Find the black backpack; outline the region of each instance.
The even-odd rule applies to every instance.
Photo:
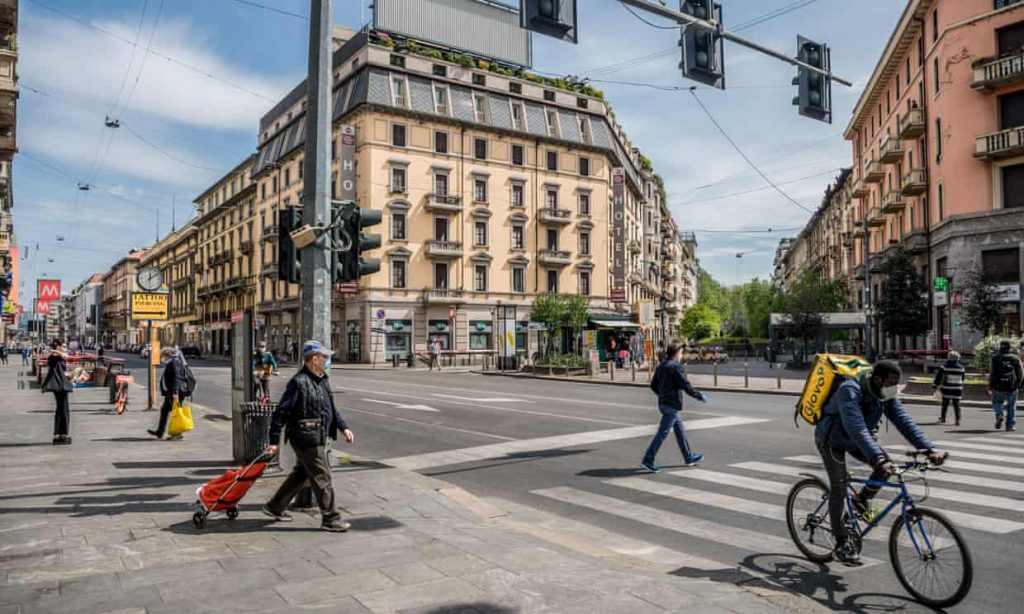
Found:
[[[992,377],[994,390],[1002,392],[1011,392],[1017,390],[1020,384],[1017,380],[1017,373],[1015,367],[1017,360],[1012,355],[1006,354],[1002,354],[996,356],[993,366],[993,375]]]
[[[180,376],[181,380],[180,385],[180,394],[184,397],[192,397],[196,386],[196,380],[193,373],[187,363],[183,363]]]

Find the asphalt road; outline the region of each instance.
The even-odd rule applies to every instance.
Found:
[[[908,598],[890,568],[885,545],[890,520],[863,549],[868,564],[858,569],[814,565],[800,557],[789,539],[782,514],[788,489],[800,471],[820,472],[809,427],[793,428],[792,398],[733,393],[713,394],[710,405],[688,404],[684,414],[694,449],[708,455],[699,469],[680,469],[681,457],[671,438],[658,456],[665,470],[657,476],[645,475],[637,466],[658,417],[651,394],[643,389],[447,373],[335,370],[332,377],[337,399],[357,435],[356,444],[338,449],[439,477],[500,505],[521,506],[592,530],[592,543],[623,551],[625,542],[637,557],[683,562],[675,573],[735,580],[735,573],[722,570],[739,567],[803,592],[831,608],[844,611],[928,611]],[[991,411],[967,408],[962,429],[936,423],[937,408],[916,405],[910,408],[931,438],[953,453],[952,473],[933,476],[928,506],[949,513],[962,530],[974,555],[975,580],[971,595],[952,612],[1017,612],[1024,595],[1019,568],[1024,552],[1024,435],[993,432]],[[228,366],[191,360],[199,382],[195,402],[228,412]],[[898,433],[883,428],[879,438],[891,451],[902,450]],[[285,371],[273,384],[274,397],[281,392],[289,372]]]

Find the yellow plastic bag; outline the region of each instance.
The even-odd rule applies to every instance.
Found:
[[[855,356],[832,354],[817,354],[813,363],[801,396],[796,406],[794,421],[799,417],[803,418],[809,425],[815,425],[820,419],[825,406],[834,389],[837,377],[842,378],[853,378],[862,372],[871,369],[871,364],[865,359]]]
[[[190,405],[181,404],[175,399],[171,412],[167,432],[171,438],[192,430],[194,427]]]

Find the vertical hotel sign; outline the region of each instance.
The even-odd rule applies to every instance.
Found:
[[[626,270],[625,255],[626,247],[625,224],[625,174],[623,168],[612,168],[612,175],[612,278],[611,301],[621,303],[626,301]]]
[[[340,185],[339,196],[342,201],[356,201],[355,143],[356,137],[355,127],[350,125],[342,125],[340,129],[341,150],[340,155]]]

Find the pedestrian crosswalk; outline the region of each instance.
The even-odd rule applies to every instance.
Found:
[[[792,485],[805,474],[825,478],[820,459],[815,453],[769,459],[705,465],[660,473],[615,476],[530,491],[546,503],[543,507],[606,528],[613,527],[629,536],[657,533],[676,535],[671,542],[658,545],[718,560],[725,567],[747,556],[760,553],[797,554],[785,525],[785,499]],[[920,505],[941,511],[971,539],[972,533],[1006,537],[1024,530],[1024,475],[1018,467],[1024,463],[1024,437],[992,435],[937,442],[937,446],[952,453],[944,471],[927,472],[928,485],[908,479],[909,491]],[[889,527],[896,518],[895,512],[865,538],[876,545],[865,547],[866,562],[867,568],[885,558],[885,549],[877,544],[889,540]],[[896,489],[883,489],[877,501],[883,506],[895,496]],[[867,474],[867,468],[851,461],[850,469],[862,477]]]

